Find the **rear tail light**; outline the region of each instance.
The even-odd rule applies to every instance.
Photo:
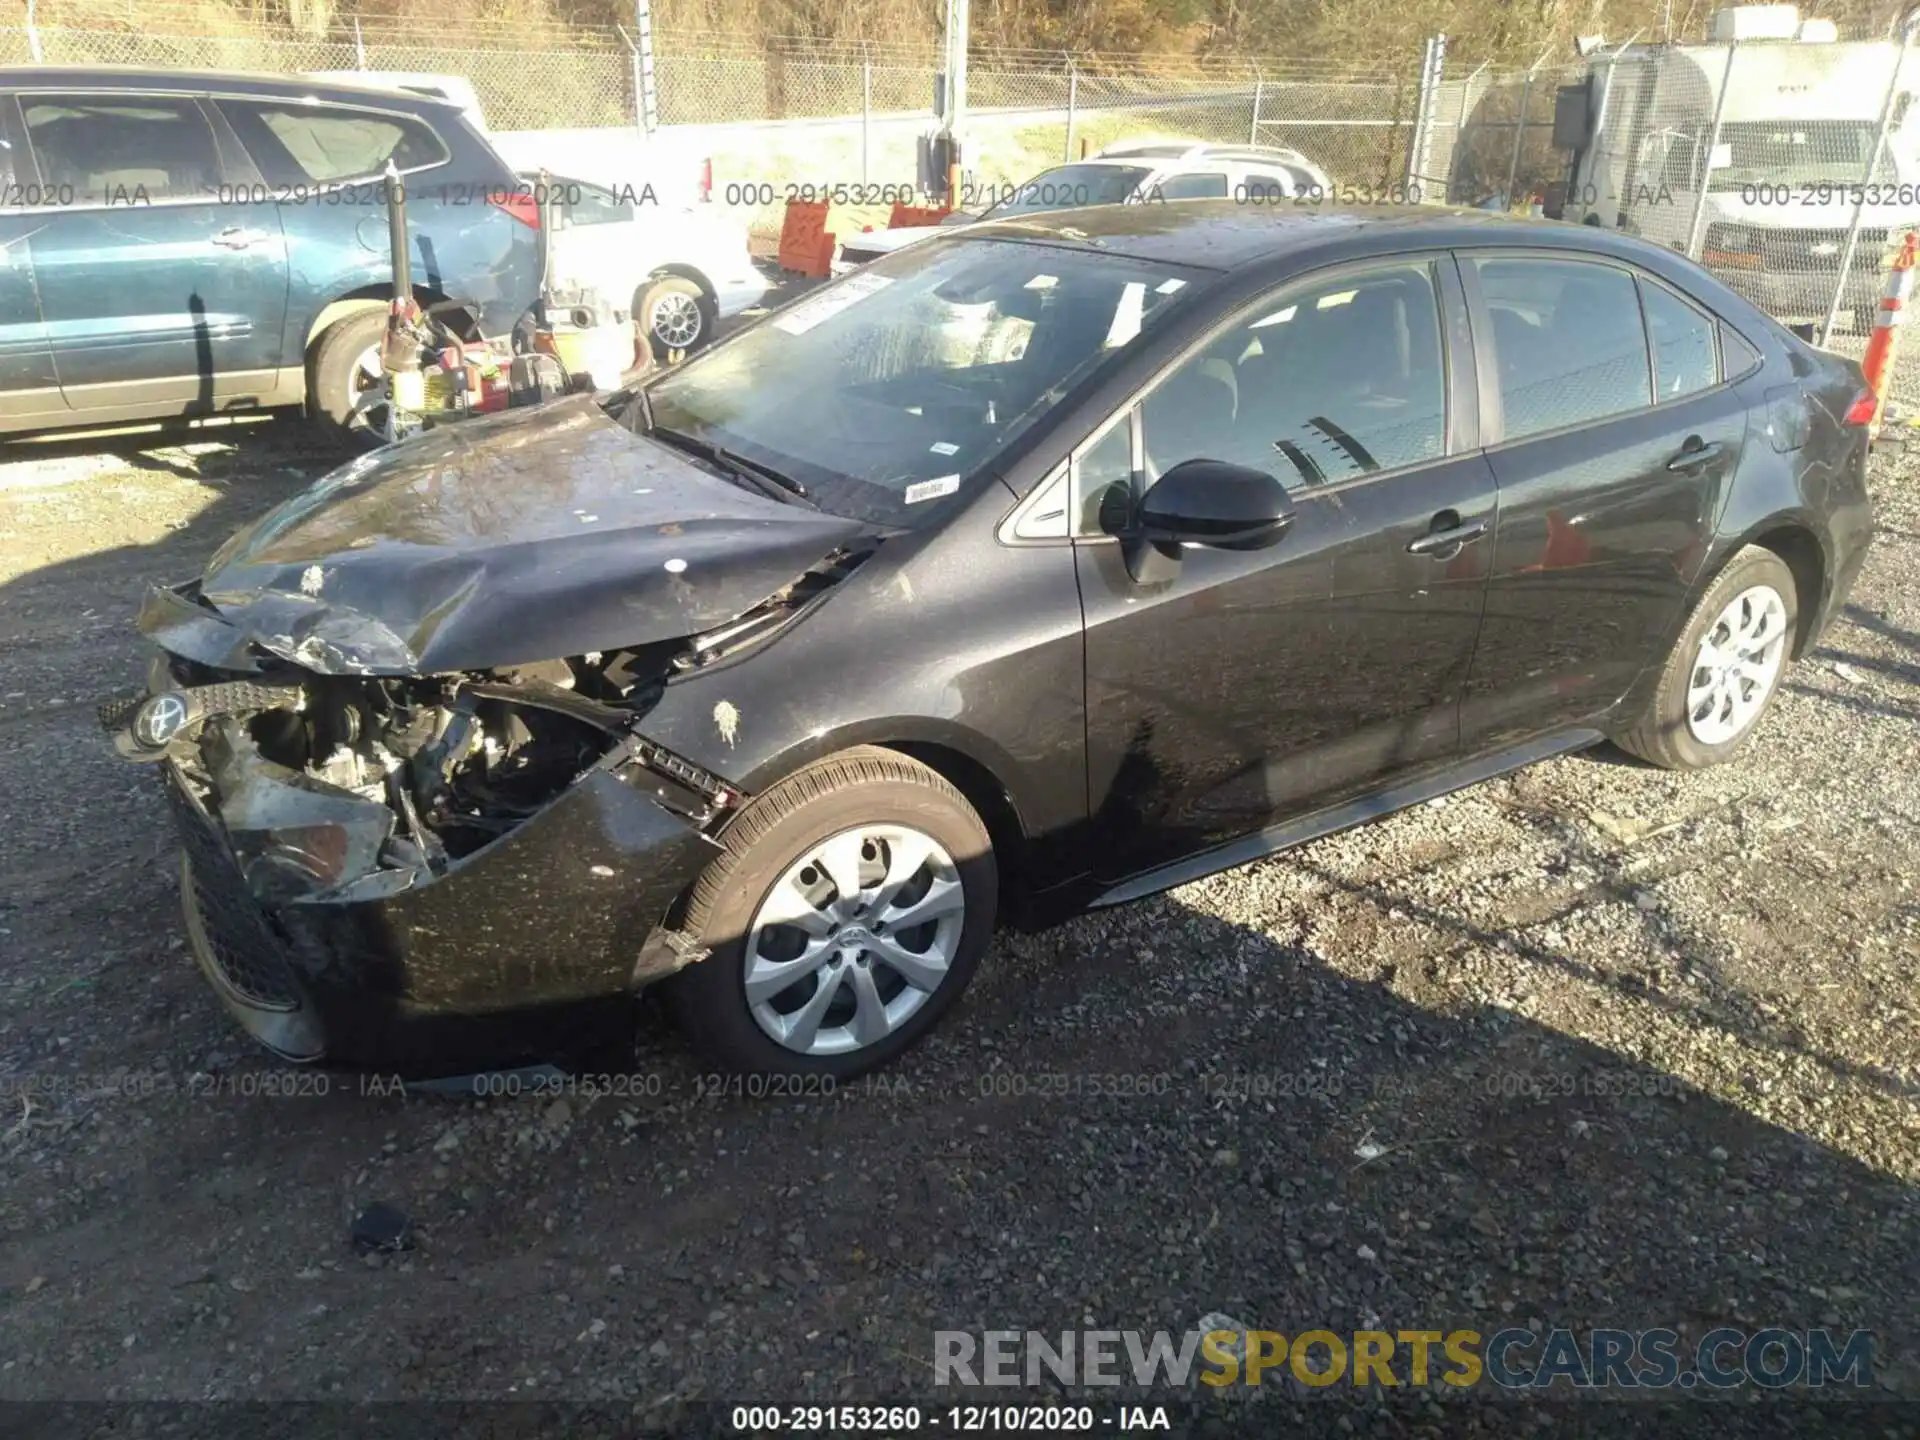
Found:
[[[523,224],[536,230],[540,228],[540,217],[538,201],[533,194],[522,188],[508,191],[495,191],[489,194],[489,201]]]
[[[699,191],[702,202],[710,202],[713,188],[713,163],[709,156],[701,162],[699,185]]]
[[[1843,424],[1849,426],[1870,426],[1873,422],[1878,404],[1877,398],[1871,390],[1867,389],[1860,392],[1851,403],[1843,417]]]

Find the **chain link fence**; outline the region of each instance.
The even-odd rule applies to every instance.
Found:
[[[1441,86],[1435,167],[1454,202],[1500,208],[1562,209],[1563,219],[1628,231],[1690,256],[1760,308],[1839,353],[1862,357],[1893,256],[1907,231],[1920,226],[1920,117],[1911,103],[1920,83],[1920,56],[1896,40],[1781,40],[1623,47],[1576,65],[1503,73],[1483,71]],[[1920,418],[1920,370],[1911,356],[1891,383],[1890,410]],[[1555,135],[1556,101],[1566,129]]]
[[[1861,354],[1893,250],[1920,218],[1920,114],[1909,114],[1920,65],[1903,45],[1883,40],[1627,46],[1577,62],[1509,69],[1452,65],[1438,36],[1419,65],[1359,67],[1251,58],[1115,57],[1031,51],[976,52],[968,70],[967,165],[978,184],[1001,185],[1123,140],[1155,139],[1283,146],[1305,153],[1342,187],[1546,214],[1628,230],[1691,256],[1780,320],[1812,326],[1823,344]],[[938,56],[933,44],[745,39],[683,30],[653,35],[654,131],[646,133],[640,45],[627,29],[463,21],[459,47],[432,31],[389,25],[363,34],[357,23],[306,34],[266,21],[216,37],[191,32],[205,14],[157,0],[38,0],[45,23],[0,30],[0,64],[117,64],[269,71],[412,71],[466,76],[502,139],[630,137],[662,154],[711,158],[717,183],[914,184],[916,138],[932,124]],[[1920,372],[1911,364],[1893,399],[1920,416]]]
[[[632,124],[636,115],[633,58],[626,48],[513,48],[503,37],[497,48],[435,44],[421,40],[344,37],[314,38],[271,34],[179,35],[164,30],[104,29],[39,25],[0,32],[0,64],[123,65],[170,68],[210,68],[281,73],[340,70],[410,71],[466,76],[474,86],[491,126],[504,130]]]
[[[1116,57],[1032,51],[976,53],[968,72],[969,129],[983,182],[1022,180],[1038,167],[1140,136],[1283,146],[1302,150],[1342,182],[1379,184],[1402,167],[1417,78],[1397,71],[1238,58]],[[266,22],[217,37],[190,32],[197,13],[152,0],[99,0],[40,8],[61,21],[0,31],[0,63],[91,64],[216,68],[286,73],[351,70],[447,73],[470,80],[494,130],[517,131],[642,126],[640,49],[630,31],[579,27],[541,34],[495,22],[462,23],[466,44],[456,47],[416,29],[352,27],[305,35]],[[659,33],[652,38],[656,124],[662,128],[809,121],[925,127],[932,119],[938,57],[931,45],[853,43],[776,37],[765,42],[691,31]],[[911,141],[866,136],[863,181],[912,182]],[[877,151],[890,156],[884,173],[872,173]]]

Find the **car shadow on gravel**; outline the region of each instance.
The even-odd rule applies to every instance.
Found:
[[[1064,926],[968,1009],[960,1031],[905,1067],[912,1095],[963,1094],[965,1103],[918,1117],[937,1129],[885,1182],[911,1199],[920,1230],[962,1228],[933,1263],[906,1262],[940,1297],[937,1324],[1051,1331],[1083,1325],[1177,1329],[1210,1312],[1278,1330],[1574,1328],[1677,1329],[1681,1355],[1714,1328],[1873,1331],[1878,1382],[1920,1399],[1912,1347],[1920,1314],[1920,1257],[1913,1244],[1920,1197],[1911,1186],[1635,1060],[1496,1008],[1445,1003],[1445,988],[1392,970],[1373,984],[1340,973],[1313,951],[1165,898]],[[1413,918],[1483,940],[1466,922],[1428,911]],[[759,1135],[732,1133],[727,1143],[757,1154]],[[1513,1358],[1531,1365],[1540,1347],[1523,1341]],[[905,1354],[924,1354],[889,1316]],[[1410,905],[1383,887],[1375,904]]]
[[[1659,1326],[1681,1332],[1680,1356],[1714,1328],[1872,1331],[1877,1391],[1920,1404],[1920,1201],[1906,1180],[1751,1113],[1737,1047],[1693,1069],[1726,1077],[1717,1095],[1630,1055],[1635,1019],[1593,1022],[1623,1038],[1611,1049],[1473,999],[1458,974],[1527,958],[1583,978],[1598,1010],[1644,1006],[1794,1057],[1767,1078],[1845,1133],[1850,1097],[1898,1077],[1810,1052],[1781,1023],[1563,955],[1381,882],[1346,881],[1305,851],[1272,862],[1441,936],[1430,953],[1355,975],[1356,960],[1315,950],[1305,921],[1281,914],[1242,924],[1170,895],[1088,916],[1038,936],[1001,936],[956,1012],[891,1071],[827,1090],[792,1095],[712,1077],[678,1037],[649,1024],[631,1072],[503,1086],[498,1098],[456,1101],[285,1069],[246,1046],[180,948],[169,868],[102,869],[114,845],[148,850],[167,835],[158,799],[74,708],[24,717],[0,736],[0,791],[79,796],[61,816],[16,799],[8,853],[45,871],[9,895],[0,1077],[44,1083],[0,1127],[0,1391],[14,1398],[542,1398],[618,1405],[618,1425],[676,1419],[698,1402],[962,1400],[931,1383],[934,1330],[1189,1329],[1208,1313],[1283,1332]],[[71,687],[138,678],[131,617],[145,583],[189,577],[226,536],[334,461],[254,441],[201,510],[155,545],[116,545],[34,570],[0,590],[1,631],[64,645],[83,607],[110,621],[124,678],[67,657],[53,682]],[[1678,1421],[1609,1405],[1590,1428],[1604,1434],[1782,1433],[1774,1407],[1721,1406],[1709,1424],[1693,1401]],[[355,1255],[346,1222],[376,1199],[410,1216],[415,1247],[404,1255]],[[1209,1397],[1242,1433],[1266,1433],[1306,1392],[1285,1381],[1244,1400]],[[1424,1413],[1429,1396],[1340,1383],[1299,1407],[1318,1418],[1361,1403]],[[1836,1408],[1830,1430],[1798,1411],[1792,1433],[1901,1433],[1911,1419]],[[1495,1407],[1483,1434],[1519,1428],[1506,1402],[1439,1386],[1439,1401]],[[1055,1386],[976,1391],[992,1403],[1059,1400]],[[1680,949],[1652,911],[1648,951]],[[358,1430],[322,1409],[307,1434]],[[1234,874],[1184,893],[1233,893]],[[1105,1406],[1114,1391],[1067,1392]]]
[[[1163,896],[996,946],[973,993],[925,1045],[879,1076],[801,1095],[720,1085],[672,1038],[648,1046],[624,1089],[598,1082],[461,1103],[337,1084],[330,1094],[205,1085],[196,1097],[104,1098],[84,1125],[10,1144],[1,1195],[0,1340],[15,1398],[510,1399],[616,1404],[627,1427],[716,1428],[711,1402],[1112,1403],[1137,1396],[1095,1387],[936,1387],[933,1331],[1189,1330],[1208,1314],[1279,1332],[1575,1330],[1673,1329],[1682,1370],[1711,1331],[1872,1332],[1872,1386],[1828,1391],[1828,1400],[1920,1400],[1916,1192],[1900,1181],[1649,1066],[1499,1008],[1455,1003],[1411,974],[1356,980],[1312,950]],[[1426,1425],[1474,1408],[1485,1435],[1542,1423],[1493,1386],[1309,1390],[1279,1372],[1255,1392],[1193,1391],[1242,1434],[1367,1406]],[[1595,1434],[1894,1434],[1911,1411],[1724,1405],[1613,1406],[1581,1412]],[[376,1198],[405,1211],[416,1236],[408,1255],[360,1263],[345,1244],[344,1217]],[[123,1043],[111,1009],[78,1064],[104,1069]],[[345,1433],[325,1407],[287,1434]],[[1505,1358],[1526,1370],[1542,1351],[1523,1336]]]
[[[1528,940],[1507,925],[1485,926],[1446,912],[1396,890],[1391,882],[1358,882],[1304,859],[1293,863],[1328,887],[1365,901],[1383,913],[1398,913],[1448,938],[1448,950],[1477,944],[1555,970],[1624,999],[1665,1010],[1688,1023],[1724,1030],[1745,1044],[1779,1050],[1805,1059],[1834,1077],[1861,1082],[1894,1096],[1920,1102],[1920,1087],[1894,1070],[1866,1066],[1813,1048],[1791,1018],[1770,1019],[1715,973],[1711,959],[1694,951],[1687,936],[1662,909],[1645,876],[1626,879],[1616,858],[1584,841],[1577,826],[1555,823],[1554,832],[1578,862],[1594,867],[1603,877],[1593,892],[1585,893],[1567,907],[1567,913],[1610,899],[1629,907],[1642,930],[1648,964],[1642,969],[1610,969]],[[1670,986],[1677,970],[1702,970],[1714,981],[1700,998]],[[1565,916],[1549,913],[1533,923],[1544,924]]]

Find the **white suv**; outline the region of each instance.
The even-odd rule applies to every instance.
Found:
[[[982,212],[956,211],[940,223],[944,227],[1080,206],[1228,197],[1254,204],[1329,193],[1333,185],[1326,173],[1297,151],[1278,147],[1152,141],[1125,143],[1107,148],[1096,156],[1050,168],[1020,184],[983,188],[996,202]],[[863,232],[843,240],[833,270],[837,275],[935,233],[939,227],[924,226]]]

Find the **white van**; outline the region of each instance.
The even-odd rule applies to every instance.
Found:
[[[1696,258],[1752,302],[1782,320],[1823,317],[1831,301],[1855,204],[1864,199],[1862,226],[1840,311],[1868,324],[1879,294],[1889,235],[1920,219],[1920,142],[1910,94],[1920,81],[1920,53],[1900,73],[1886,152],[1868,181],[1882,110],[1900,53],[1893,42],[1841,43],[1826,22],[1800,21],[1794,7],[1768,5],[1719,12],[1714,33],[1743,42],[1717,45],[1633,46],[1595,58],[1586,85],[1584,134],[1568,135],[1567,105],[1556,119],[1556,144],[1576,149],[1562,218],[1627,230],[1687,252],[1700,209]],[[1747,12],[1765,12],[1749,25]]]

